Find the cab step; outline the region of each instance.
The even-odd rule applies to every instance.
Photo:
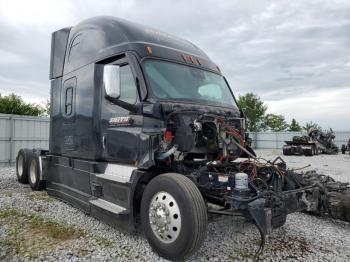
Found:
[[[89,201],[90,204],[94,206],[108,211],[112,213],[117,215],[122,213],[126,211],[126,209],[125,208],[118,205],[105,200],[100,198],[96,198],[98,199],[93,199]]]

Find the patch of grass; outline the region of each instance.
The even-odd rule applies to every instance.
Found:
[[[8,239],[4,239],[6,240],[0,240],[0,245],[3,246],[8,246],[12,247],[12,248],[16,254],[19,254],[20,252],[20,242]]]
[[[25,255],[29,255],[29,257],[34,258],[44,251],[50,253],[58,246],[70,246],[79,238],[85,235],[85,232],[81,229],[76,228],[72,226],[58,223],[54,221],[46,219],[36,214],[26,214],[14,209],[7,209],[5,210],[0,210],[0,225],[5,225],[11,229],[10,233],[5,236],[0,236],[0,245],[5,245],[11,248],[9,252],[6,256],[9,258],[14,254]]]
[[[72,226],[59,224],[59,223],[49,220],[45,220],[42,218],[38,216],[32,216],[31,219],[31,228],[36,230],[40,230],[41,233],[43,233],[52,238],[60,240],[67,240],[77,238],[84,235],[84,231],[80,229],[77,229]]]
[[[49,202],[53,202],[54,200],[53,198],[49,196],[46,192],[42,191],[44,192],[33,192],[28,195],[29,199],[32,200],[41,200]]]
[[[0,210],[0,218],[7,218],[11,217],[13,218],[17,218],[23,215],[17,210],[15,209],[3,209],[5,210]]]

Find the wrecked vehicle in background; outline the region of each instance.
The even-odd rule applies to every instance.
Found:
[[[343,144],[341,148],[342,155],[343,154],[345,154],[348,150],[350,155],[350,138],[347,144]]]
[[[324,132],[318,129],[310,129],[307,136],[294,136],[292,141],[285,141],[286,145],[283,146],[283,155],[300,155],[311,156],[321,154],[337,154],[339,150],[338,146],[334,142],[335,136],[333,131],[331,128],[329,132]]]
[[[63,200],[91,215],[111,225],[129,230],[143,230],[152,248],[162,257],[174,260],[181,260],[197,251],[205,239],[209,213],[229,216],[239,214],[254,222],[261,233],[263,245],[267,234],[284,224],[289,213],[300,211],[308,211],[333,216],[327,185],[333,181],[316,174],[301,174],[288,169],[282,158],[271,161],[259,159],[247,144],[245,133],[245,119],[226,80],[218,68],[203,51],[188,41],[123,20],[109,17],[98,17],[84,21],[76,26],[53,32],[50,75],[51,83],[51,108],[49,150],[21,149],[18,153],[16,164],[18,181],[29,184],[33,190],[47,190],[48,194]],[[342,196],[349,188],[341,184],[337,190]],[[339,210],[336,217],[349,219]]]

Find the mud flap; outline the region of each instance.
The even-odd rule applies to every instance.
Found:
[[[272,212],[271,208],[266,207],[266,199],[262,198],[260,198],[253,201],[248,204],[248,210],[251,216],[254,220],[261,234],[265,236],[269,234],[272,230],[272,225],[271,220],[272,222]]]
[[[260,246],[255,255],[256,261],[258,257],[262,252],[263,252],[266,240],[266,236],[272,231],[272,212],[271,208],[266,207],[266,199],[262,198],[258,198],[248,204],[248,210],[252,218],[253,218],[258,229],[260,234],[261,240]]]

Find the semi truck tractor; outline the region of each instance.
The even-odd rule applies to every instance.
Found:
[[[271,161],[260,160],[248,145],[245,133],[245,117],[238,107],[233,92],[218,66],[200,49],[189,41],[143,26],[120,19],[109,17],[96,17],[84,21],[74,26],[61,29],[52,34],[50,73],[51,87],[51,105],[49,149],[21,149],[18,153],[16,164],[18,181],[22,183],[29,183],[33,190],[46,190],[50,196],[56,197],[113,226],[130,231],[143,231],[151,247],[162,257],[174,260],[181,260],[196,252],[202,244],[206,236],[208,217],[241,215],[254,223],[264,240],[268,233],[284,224],[289,212],[306,211],[332,213],[324,193],[326,180],[316,174],[300,174],[288,169],[281,158]],[[344,218],[344,214],[339,210],[339,218]],[[342,191],[348,187],[342,184]]]

